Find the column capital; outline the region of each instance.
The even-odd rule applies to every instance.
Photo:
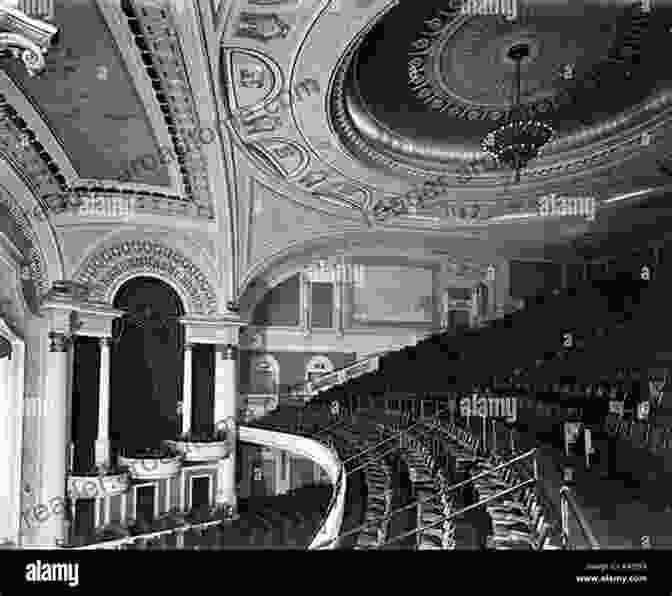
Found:
[[[195,346],[195,342],[186,342],[184,345],[184,350],[187,351],[187,350],[189,351],[193,350],[194,346]]]
[[[232,344],[222,344],[217,346],[217,351],[220,355],[221,359],[226,360],[236,360],[238,356],[238,347]]]
[[[110,337],[102,337],[100,338],[99,339],[99,346],[102,348],[110,348],[110,347],[112,343],[112,338]]]
[[[58,332],[49,332],[50,345],[49,350],[51,352],[67,352],[72,341],[72,337],[64,333]]]

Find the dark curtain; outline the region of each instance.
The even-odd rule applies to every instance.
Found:
[[[211,430],[216,421],[214,419],[214,391],[215,357],[214,345],[195,344],[192,351],[193,364],[192,397],[192,429],[196,432],[206,432]]]
[[[73,378],[72,413],[71,439],[75,446],[74,457],[74,473],[85,473],[94,466],[94,449],[98,428],[98,410],[100,351],[98,338],[76,336],[74,347],[74,358],[75,364]]]
[[[178,319],[185,313],[179,298],[170,287],[161,281],[151,278],[134,278],[122,286],[115,299],[114,307],[126,310],[129,316],[115,323],[114,336],[120,339],[113,344],[111,358],[111,391],[110,436],[113,449],[125,448],[134,449],[159,446],[162,440],[176,438],[182,423],[177,411],[177,403],[181,400],[183,377],[184,330]]]

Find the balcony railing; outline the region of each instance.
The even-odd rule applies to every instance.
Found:
[[[167,538],[171,536],[176,536],[179,549],[180,542],[184,543],[184,536],[187,532],[207,530],[231,521],[229,520],[214,520],[205,522],[193,524],[188,524],[175,528],[148,533],[135,536],[126,537],[119,539],[100,542],[80,547],[75,547],[70,550],[121,550],[131,547],[140,545],[145,546],[150,542]]]

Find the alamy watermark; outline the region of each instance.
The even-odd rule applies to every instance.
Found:
[[[596,209],[596,202],[594,197],[567,197],[559,195],[554,192],[539,199],[538,203],[539,215],[544,216],[582,216],[590,221],[594,221]]]
[[[466,417],[476,416],[486,418],[502,418],[509,422],[515,422],[517,419],[517,398],[511,397],[480,397],[476,394],[471,397],[464,397],[459,401],[460,415]]]
[[[487,16],[494,15],[503,16],[510,21],[516,20],[518,16],[518,0],[468,0],[460,6],[460,14],[467,16]]]

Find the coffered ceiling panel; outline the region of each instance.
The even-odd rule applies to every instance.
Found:
[[[21,64],[15,61],[8,61],[4,68],[42,113],[45,119],[62,143],[80,178],[107,180],[117,180],[126,168],[126,162],[145,155],[154,156],[158,154],[158,145],[144,108],[110,31],[95,2],[88,0],[55,0],[55,22],[60,29],[59,44],[46,55],[47,68],[42,75],[30,78]],[[166,169],[138,168],[134,181],[166,187],[170,182]]]

